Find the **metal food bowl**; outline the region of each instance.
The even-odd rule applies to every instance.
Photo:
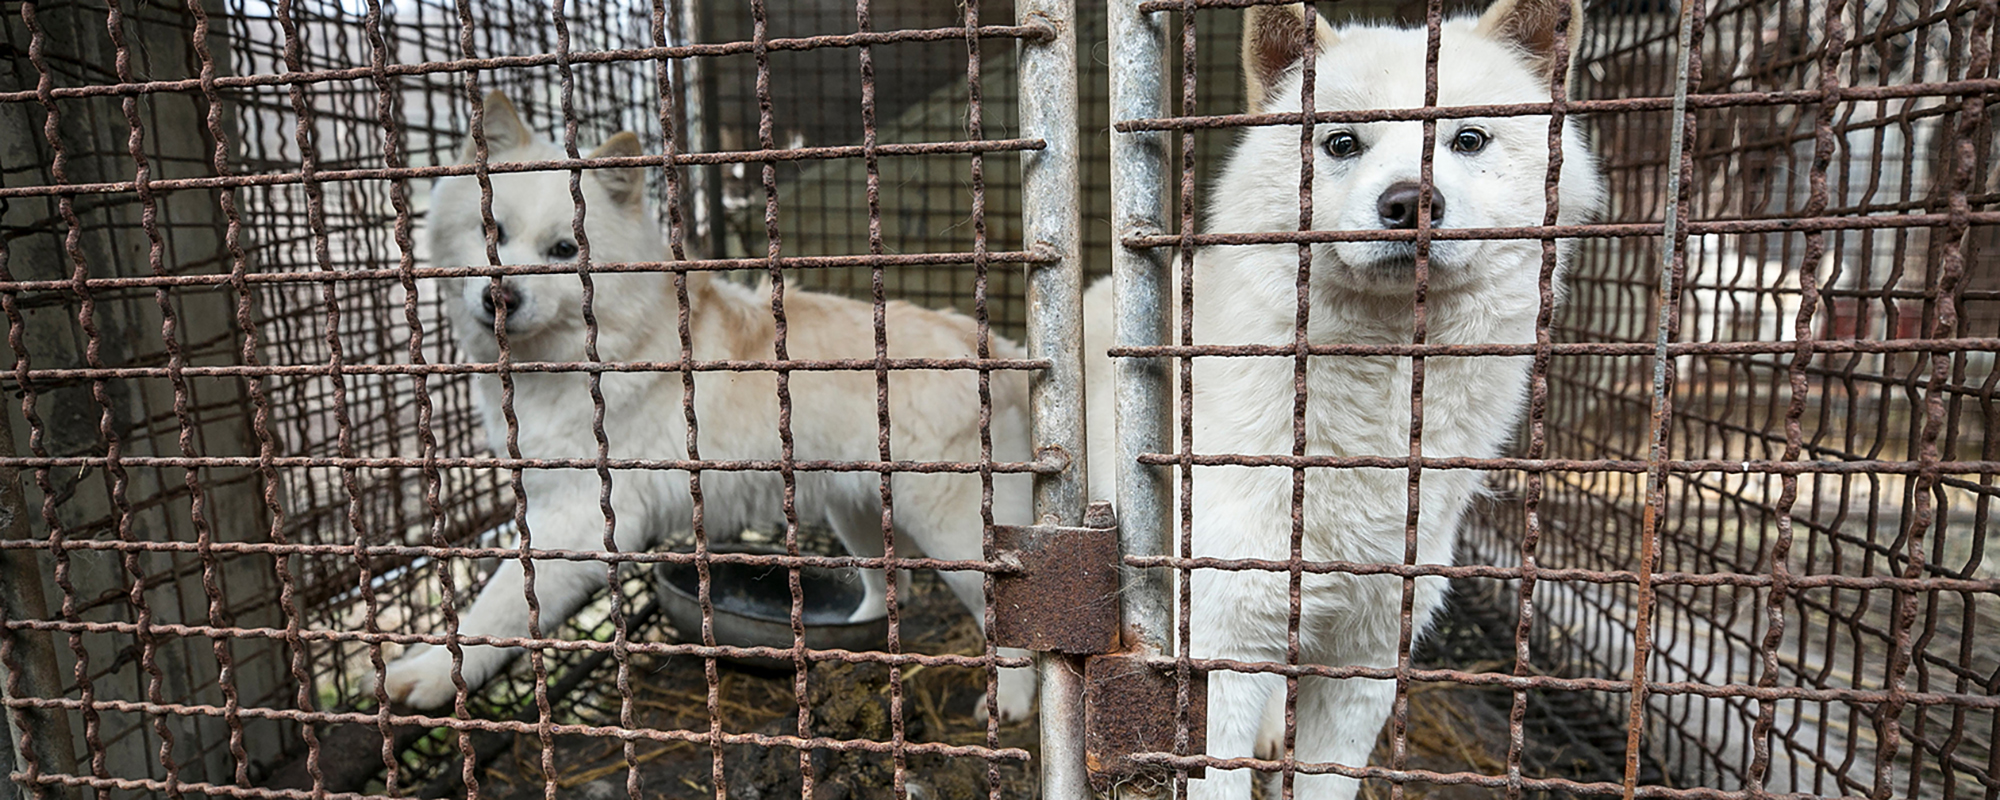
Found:
[[[709,567],[714,641],[717,646],[790,648],[794,642],[790,621],[792,600],[786,567],[711,561]],[[800,568],[806,646],[815,649],[879,650],[887,645],[886,612],[864,620],[849,621],[865,597],[860,568],[807,566]],[[692,563],[661,562],[654,567],[654,586],[663,612],[684,641],[699,643],[702,623],[697,566]],[[783,547],[746,543],[710,545],[710,554],[785,555]],[[790,660],[755,657],[727,657],[730,662],[766,669],[787,669],[795,665]]]

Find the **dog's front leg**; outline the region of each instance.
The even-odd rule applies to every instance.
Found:
[[[1254,598],[1261,591],[1270,592],[1273,582],[1282,594],[1283,577],[1256,573],[1198,570],[1192,575],[1191,654],[1199,658],[1226,659],[1245,662],[1284,662],[1284,618],[1272,612],[1272,605]],[[1266,702],[1273,692],[1283,692],[1284,678],[1274,674],[1215,670],[1208,673],[1208,699],[1207,755],[1217,758],[1253,757]],[[1254,773],[1248,769],[1222,770],[1210,767],[1204,779],[1189,781],[1189,800],[1249,800]]]
[[[1256,737],[1267,698],[1274,692],[1283,692],[1283,678],[1276,675],[1213,670],[1208,675],[1208,708],[1207,754],[1216,758],[1240,758],[1253,756]],[[1249,800],[1254,773],[1248,769],[1222,770],[1211,767],[1206,772],[1207,778],[1189,781],[1189,800]],[[1238,660],[1254,661],[1283,660],[1283,654],[1274,655],[1238,656]]]
[[[1332,764],[1355,768],[1366,766],[1384,721],[1391,711],[1395,694],[1394,681],[1357,678],[1342,679],[1306,678],[1300,681],[1297,711],[1296,756],[1301,763]],[[1301,800],[1353,800],[1358,790],[1359,780],[1334,774],[1302,775],[1295,784],[1295,797]]]
[[[579,471],[572,474],[540,474],[529,476],[528,524],[534,549],[602,551],[603,516],[597,504],[597,476]],[[470,608],[460,614],[458,631],[461,636],[524,637],[530,634],[523,565],[517,556],[506,557]],[[540,610],[537,634],[548,637],[607,581],[604,562],[536,558],[535,596]],[[451,677],[452,655],[444,646],[419,645],[388,666],[384,685],[390,698],[422,710],[450,705],[457,691]],[[469,691],[478,689],[504,668],[520,652],[519,648],[466,644],[460,671]],[[635,507],[619,514],[621,550],[644,547],[643,516]]]

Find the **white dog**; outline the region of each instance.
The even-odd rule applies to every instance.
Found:
[[[586,360],[582,283],[575,274],[508,275],[497,290],[486,276],[453,280],[444,287],[459,347],[473,360],[497,358],[494,318],[502,306],[513,361],[577,362]],[[897,370],[889,375],[892,458],[930,461],[977,461],[980,453],[976,372]],[[790,374],[791,432],[799,460],[877,461],[876,380],[872,371],[798,371]],[[898,554],[969,560],[982,559],[981,481],[976,474],[895,474],[891,481]],[[693,382],[700,454],[703,459],[776,459],[782,456],[776,376],[771,371],[698,371]],[[568,171],[493,174],[491,209],[502,264],[564,263],[579,257]],[[676,293],[669,273],[596,273],[594,303],[600,360],[672,362],[682,358]],[[604,373],[603,424],[611,458],[684,459],[688,455],[681,372]],[[512,404],[522,458],[594,458],[598,454],[587,375],[580,372],[515,372]],[[692,356],[698,360],[773,359],[776,334],[769,293],[693,271],[687,279]],[[641,168],[590,169],[581,180],[591,258],[598,263],[664,260],[667,251],[644,198]],[[537,549],[602,550],[604,524],[595,469],[529,469],[524,474],[527,524]],[[878,473],[802,471],[795,476],[800,521],[826,523],[855,555],[878,556],[884,553]],[[873,311],[869,303],[792,290],[784,295],[788,357],[796,359],[874,358]],[[617,472],[611,497],[620,551],[643,550],[691,523],[690,477],[684,471],[632,470]],[[705,528],[716,533],[784,523],[783,484],[776,472],[710,470],[701,475]],[[479,185],[472,176],[441,178],[434,189],[429,230],[433,264],[487,265]],[[976,355],[976,323],[961,315],[892,302],[885,308],[889,357],[967,358]],[[529,634],[521,564],[510,557],[459,621],[464,635],[517,637]],[[535,562],[541,633],[547,635],[607,581],[603,562],[552,559]],[[444,706],[455,696],[446,648],[418,646],[387,668],[388,696],[422,709]],[[992,437],[996,461],[1029,458],[1026,376],[1002,371],[992,376]],[[561,159],[564,151],[534,137],[505,97],[488,97],[484,128],[492,162]],[[493,374],[475,376],[475,399],[493,451],[508,453],[501,381]],[[994,515],[1001,523],[1025,523],[1030,515],[1029,479],[1015,473],[995,478]],[[461,674],[470,687],[481,686],[515,655],[514,649],[468,645]],[[999,701],[1004,717],[1024,717],[1033,699],[1033,672],[1003,669]],[[951,570],[943,578],[976,618],[983,605],[983,575]],[[593,158],[640,155],[637,136],[621,132],[591,154]],[[869,571],[862,614],[878,613],[885,600],[882,573]],[[996,357],[1020,357],[1019,346],[995,336],[991,350]]]
[[[1437,121],[1430,220],[1438,228],[1525,226],[1544,222],[1549,117],[1517,116]],[[1582,27],[1581,7],[1570,0],[1500,0],[1481,17],[1451,20],[1443,26],[1437,102],[1440,106],[1547,102],[1558,55]],[[1313,134],[1313,227],[1322,231],[1416,228],[1422,122],[1320,123]],[[1429,247],[1428,343],[1532,343],[1538,311],[1542,248],[1539,240],[1437,241]],[[1308,340],[1314,343],[1410,343],[1413,336],[1414,244],[1376,241],[1312,245]],[[1406,456],[1410,447],[1411,361],[1408,357],[1312,357],[1306,376],[1306,452],[1313,455]],[[1288,345],[1294,342],[1298,253],[1296,245],[1206,247],[1194,259],[1194,343]],[[1193,449],[1198,454],[1288,455],[1293,451],[1294,358],[1214,357],[1193,360]],[[1530,362],[1528,357],[1429,358],[1425,364],[1423,453],[1436,457],[1500,456],[1521,416]],[[1313,468],[1305,473],[1303,554],[1307,560],[1397,564],[1405,561],[1406,470]],[[1192,557],[1285,560],[1290,552],[1293,477],[1289,468],[1196,467],[1192,492]],[[1315,25],[1316,111],[1420,108],[1425,102],[1425,31],[1356,25],[1337,29]],[[1300,638],[1304,662],[1322,665],[1396,666],[1403,584],[1399,577],[1308,573],[1304,578]],[[1197,570],[1191,576],[1192,657],[1282,663],[1286,655],[1289,577],[1285,572]],[[1301,135],[1294,125],[1245,128],[1211,192],[1209,231],[1272,232],[1297,230]],[[1306,678],[1299,684],[1296,758],[1305,763],[1364,766],[1393,701],[1392,681]],[[1307,39],[1301,6],[1261,6],[1247,11],[1243,56],[1251,112],[1298,112]],[[1251,757],[1285,690],[1280,675],[1209,672],[1207,753],[1220,758]],[[1102,281],[1086,297],[1092,496],[1111,500],[1115,488],[1109,358],[1113,297]],[[1480,471],[1435,469],[1422,473],[1417,563],[1449,564],[1462,514],[1483,486]],[[1590,219],[1603,205],[1601,177],[1573,122],[1564,131],[1558,219],[1565,224]],[[1189,787],[1192,798],[1243,800],[1250,796],[1251,772],[1212,770]],[[1359,783],[1336,775],[1299,775],[1300,798],[1352,798]],[[1414,625],[1421,633],[1445,600],[1444,578],[1416,580]],[[1558,24],[1567,7],[1571,19],[1566,40]],[[1557,265],[1567,261],[1572,243],[1562,243]]]

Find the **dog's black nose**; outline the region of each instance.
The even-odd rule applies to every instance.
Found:
[[[1418,225],[1419,185],[1414,182],[1393,183],[1378,199],[1378,212],[1384,227],[1390,229],[1413,229]],[[1446,205],[1442,194],[1432,190],[1430,220],[1434,225],[1443,219]]]
[[[487,316],[494,316],[498,313],[498,309],[506,309],[510,311],[518,307],[519,299],[514,288],[504,283],[494,286],[489,286],[481,296],[482,306]]]

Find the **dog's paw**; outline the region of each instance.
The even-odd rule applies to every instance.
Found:
[[[848,623],[860,623],[880,620],[887,616],[887,601],[886,584],[882,572],[878,570],[861,570],[859,574],[863,592],[863,596],[847,620]],[[905,570],[900,573],[903,587],[909,585],[910,571]]]
[[[1254,745],[1253,754],[1256,758],[1266,760],[1277,760],[1283,757],[1283,725],[1281,716],[1278,724],[1275,728],[1268,724],[1261,726]]]
[[[999,671],[997,691],[997,704],[1002,724],[1028,719],[1033,715],[1036,696],[1036,676],[1033,668],[1006,668]],[[975,719],[982,724],[988,719],[988,707],[982,697],[975,710]]]
[[[1034,710],[1032,699],[1022,700],[1009,697],[1003,694],[999,699],[1000,720],[1003,725],[1027,719],[1032,716]],[[975,706],[974,713],[974,722],[983,727],[990,715],[983,695]]]
[[[887,611],[886,602],[881,598],[865,598],[861,603],[850,615],[846,622],[850,624],[880,621],[886,617]]]
[[[1280,687],[1267,698],[1261,718],[1253,753],[1258,759],[1277,760],[1283,757],[1284,737],[1284,724],[1287,696],[1284,688]]]
[[[1034,692],[1030,689],[1026,691],[1010,693],[1003,691],[998,698],[998,703],[1001,722],[1004,724],[1027,719],[1034,713]],[[982,714],[987,710],[983,703],[979,709]]]
[[[383,687],[390,701],[404,704],[417,709],[435,709],[452,705],[456,695],[456,686],[452,680],[451,671],[452,664],[450,651],[444,648],[419,645],[401,658],[387,665]]]

